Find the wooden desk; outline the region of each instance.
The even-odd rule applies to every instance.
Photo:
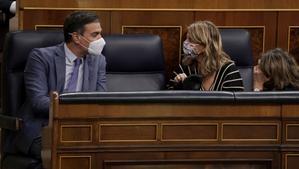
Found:
[[[148,100],[144,98],[140,101],[121,98],[117,101],[99,101],[87,103],[90,97],[84,101],[77,99],[61,103],[58,94],[53,95],[50,117],[50,127],[52,142],[51,150],[52,164],[52,169],[171,169],[196,169],[200,168],[209,169],[217,169],[223,167],[230,169],[296,169],[299,158],[299,120],[299,105],[278,103],[267,104],[261,103],[246,103],[236,104],[234,100],[227,100],[222,103],[214,102],[218,98],[203,101],[194,99],[189,102],[188,98],[180,97],[180,99],[169,100],[165,99],[159,103],[157,98]]]

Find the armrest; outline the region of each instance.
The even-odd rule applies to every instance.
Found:
[[[298,104],[299,102],[299,91],[265,91],[263,92],[234,92],[235,98],[236,103],[258,103],[277,104]]]
[[[12,130],[18,130],[20,129],[22,120],[18,118],[14,117],[7,116],[3,115],[0,115],[0,128],[2,128]]]
[[[149,91],[127,92],[89,92],[67,93],[61,94],[59,97],[59,103],[64,104],[69,104],[78,103],[82,104],[87,103],[91,104],[97,103],[95,104],[112,103],[199,103],[203,104],[214,103],[234,103],[234,96],[232,92],[220,91],[215,91],[211,92],[207,91],[200,91],[182,90],[180,91]]]

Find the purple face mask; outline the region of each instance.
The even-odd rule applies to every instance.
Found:
[[[186,39],[183,43],[183,50],[184,54],[189,56],[190,57],[194,59],[198,56],[197,55],[194,50],[192,46],[190,44],[189,40]]]

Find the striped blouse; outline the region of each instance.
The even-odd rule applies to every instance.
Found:
[[[243,81],[242,79],[239,71],[234,63],[230,61],[223,65],[216,73],[215,78],[212,84],[208,90],[211,91],[242,91],[244,90]],[[181,67],[179,72],[183,71],[184,72],[188,75],[186,76],[193,74],[198,74],[195,67],[190,67],[188,66],[183,68]],[[182,84],[178,84],[176,85],[174,84],[173,88],[172,86],[168,89],[182,89]],[[201,86],[200,90],[204,90],[203,86]]]
[[[244,90],[243,81],[242,79],[239,71],[234,63],[235,62],[229,62],[225,64],[216,72],[215,78],[211,86],[208,90],[213,91],[242,91]],[[202,86],[200,90],[204,90]]]

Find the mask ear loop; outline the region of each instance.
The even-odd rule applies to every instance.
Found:
[[[74,34],[72,33],[68,33],[68,35],[72,37]],[[82,37],[78,36],[77,35],[78,39],[82,39],[80,38]]]
[[[74,33],[68,33],[68,36],[69,34],[72,38],[73,34]]]
[[[83,39],[89,43],[90,43],[86,38],[80,34],[79,33],[78,39],[81,39],[81,35],[83,38]],[[79,45],[86,49],[88,49],[88,47],[86,47],[79,42]],[[68,33],[68,35],[73,36],[73,33]]]
[[[78,33],[78,37],[80,40],[82,36],[83,38],[86,42],[91,43],[91,42],[82,35]],[[73,33],[68,33],[68,35],[73,36]]]

